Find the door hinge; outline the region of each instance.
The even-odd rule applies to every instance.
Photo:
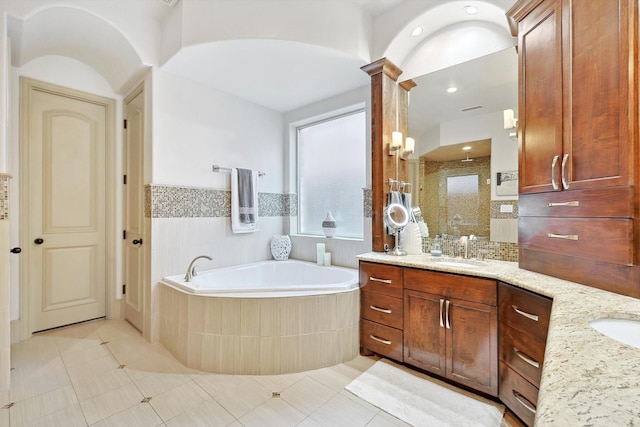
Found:
[[[123,184],[126,185],[127,183],[127,177],[126,173],[123,177]]]
[[[123,123],[124,129],[127,129],[127,121],[126,119],[122,121],[125,123]]]
[[[123,284],[122,287],[122,294],[125,295],[126,293],[126,284]]]
[[[126,238],[126,230],[123,230],[123,240],[126,240],[127,236]]]

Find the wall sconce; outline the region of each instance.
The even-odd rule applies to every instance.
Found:
[[[406,137],[403,152],[403,156],[407,156],[413,153],[415,149],[415,140],[410,137]]]
[[[392,140],[389,149],[389,155],[395,155],[395,153],[401,149],[402,145],[403,136],[402,132],[398,131],[393,131],[392,134]]]
[[[514,112],[511,108],[503,111],[503,126],[504,130],[509,131],[508,133],[509,137],[513,140],[517,140],[517,125],[518,119],[514,117]]]

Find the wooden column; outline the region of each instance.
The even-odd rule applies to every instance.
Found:
[[[383,209],[386,204],[389,191],[389,178],[407,182],[408,172],[407,162],[397,153],[390,156],[391,135],[393,131],[398,130],[406,137],[407,133],[408,92],[416,84],[411,80],[397,84],[398,78],[402,72],[399,68],[385,57],[361,68],[371,77],[371,151],[372,219],[372,249],[376,252],[383,252],[386,244],[392,249],[395,243],[393,237],[387,234],[383,216]]]

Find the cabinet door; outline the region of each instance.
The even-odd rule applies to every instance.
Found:
[[[478,390],[496,396],[498,392],[497,320],[497,307],[460,300],[451,299],[446,310],[445,320],[447,348],[447,377]]]
[[[562,82],[562,17],[560,0],[545,0],[537,9],[527,14],[519,23],[519,144],[519,179],[520,193],[541,192],[561,189],[560,177],[562,158]]]
[[[404,294],[404,362],[445,377],[445,362],[446,350],[444,317],[445,297],[432,294],[406,290]]]
[[[564,142],[563,155],[567,160],[562,178],[565,189],[608,187],[630,184],[630,173],[634,160],[631,149],[637,125],[637,94],[636,81],[630,73],[637,67],[637,35],[634,31],[637,12],[637,0],[581,0],[566,3],[564,28],[565,42],[572,45],[564,49],[563,61],[565,73]]]

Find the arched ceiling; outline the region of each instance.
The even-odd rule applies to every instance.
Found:
[[[140,57],[128,39],[112,25],[95,15],[79,9],[67,7],[51,7],[40,10],[24,20],[11,19],[9,32],[13,43],[12,56],[12,64],[19,67],[38,57],[53,55],[58,55],[72,58],[87,64],[103,76],[116,92],[131,78],[145,67]]]
[[[38,6],[9,17],[9,34],[12,40],[13,65],[20,66],[37,57],[48,55],[67,56],[87,64],[103,76],[116,92],[121,92],[134,77],[150,66],[158,66],[164,70],[238,96],[277,111],[285,112],[367,84],[370,79],[359,67],[379,58],[373,52],[381,51],[401,67],[408,67],[401,79],[422,74],[425,67],[434,67],[434,55],[442,62],[435,68],[441,68],[476,54],[480,56],[498,49],[484,42],[486,35],[509,34],[504,11],[513,0],[428,0],[327,0],[305,3],[313,8],[313,14],[298,0],[294,3],[284,0],[246,0],[241,3],[215,0],[182,0],[173,8],[168,8],[159,0],[61,0],[54,5],[44,0],[14,3],[17,9]],[[466,49],[461,56],[458,35],[470,28],[482,28],[485,33],[477,32],[476,44],[486,49]],[[477,4],[481,10],[478,16],[470,18],[459,11],[466,4]],[[143,18],[157,23],[158,32],[141,30]],[[417,25],[423,25],[426,31],[419,39],[407,35]],[[374,46],[377,33],[389,33],[378,47]],[[171,52],[160,59],[164,46],[170,46]],[[251,15],[251,20],[237,22],[238,16]],[[209,14],[199,13],[205,3]],[[230,11],[228,17],[222,13],[228,6]],[[274,17],[278,25],[269,24]]]

